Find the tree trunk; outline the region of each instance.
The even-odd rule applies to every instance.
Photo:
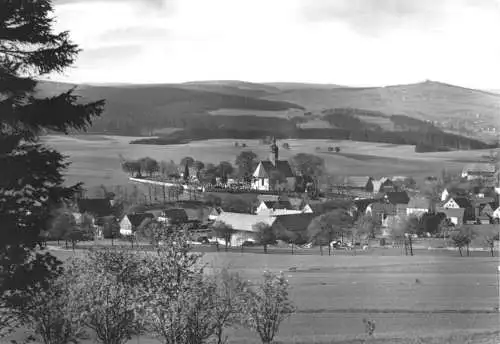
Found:
[[[461,247],[458,247],[461,258],[463,256],[462,252]]]
[[[328,255],[331,256],[331,241],[328,245]]]
[[[410,254],[412,256],[413,256],[412,243],[412,239],[410,235],[409,240]]]
[[[469,248],[469,244],[466,245],[466,249],[467,257],[471,256],[470,255]]]
[[[226,253],[228,250],[228,242],[229,241],[225,240],[225,249]]]
[[[294,255],[294,244],[292,241],[292,255]]]
[[[494,247],[492,246],[490,246],[490,252],[492,257],[494,257]]]
[[[219,248],[219,243],[217,239],[216,242],[216,249],[218,253],[220,249]]]
[[[323,251],[321,243],[320,246],[320,255],[323,256]]]
[[[114,235],[112,235],[111,238],[112,242],[112,246],[114,246]]]
[[[267,254],[268,253],[267,248],[267,244],[264,244],[264,253]]]

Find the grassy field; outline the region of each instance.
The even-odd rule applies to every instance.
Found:
[[[239,140],[247,144],[247,148],[234,147],[235,140],[218,140],[200,141],[182,145],[132,145],[128,143],[136,137],[110,136],[46,136],[42,140],[68,156],[72,164],[66,175],[67,183],[83,182],[90,187],[102,184],[111,185],[122,185],[128,183],[128,177],[120,168],[120,155],[130,159],[135,159],[147,156],[160,160],[173,160],[178,163],[186,155],[202,161],[216,163],[224,160],[232,162],[241,151],[247,149],[254,151],[262,160],[269,156],[269,148],[255,140]],[[329,172],[338,175],[364,175],[369,174],[376,177],[398,175],[408,175],[418,179],[430,175],[438,175],[443,168],[452,171],[460,171],[466,162],[476,161],[489,152],[481,151],[465,151],[430,153],[414,153],[414,146],[396,145],[377,143],[346,141],[311,140],[285,140],[290,144],[291,150],[281,149],[280,154],[283,160],[301,152],[317,154],[324,158]],[[337,146],[341,148],[341,154],[332,153],[327,151],[328,146]],[[316,152],[316,147],[320,147],[322,151]]]
[[[422,339],[421,343],[498,343],[498,313],[493,312],[498,303],[498,293],[496,277],[498,258],[429,255],[409,257],[400,256],[362,255],[355,256],[339,255],[335,256],[271,255],[232,252],[205,253],[204,260],[212,267],[228,267],[252,281],[258,280],[264,269],[284,272],[292,287],[291,295],[299,311],[283,324],[278,342],[287,343],[361,343],[364,336],[363,317],[376,322],[375,338],[366,343],[419,343],[416,339]],[[258,337],[244,329],[233,329],[230,343],[257,343]],[[147,337],[133,340],[129,343],[156,343]],[[53,251],[63,259],[78,253]]]

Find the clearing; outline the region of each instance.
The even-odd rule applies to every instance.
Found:
[[[262,160],[269,156],[269,146],[260,144],[257,140],[218,140],[198,141],[180,145],[152,145],[128,144],[138,137],[82,135],[78,136],[44,136],[43,141],[68,156],[71,165],[65,177],[68,183],[84,182],[89,188],[103,184],[108,186],[129,184],[128,175],[121,171],[120,162],[120,154],[129,160],[148,156],[158,160],[174,160],[177,164],[184,156],[191,156],[206,163],[211,162],[229,161],[233,164],[237,155],[244,150],[253,150]],[[439,175],[443,167],[452,172],[459,172],[466,162],[477,161],[490,152],[481,150],[428,153],[415,153],[413,146],[351,141],[313,140],[283,140],[278,143],[288,142],[291,150],[280,149],[281,159],[287,159],[298,153],[307,153],[316,154],[324,158],[329,172],[338,175],[364,175],[369,174],[375,177],[399,175],[413,176],[416,180],[431,175]],[[331,147],[339,146],[341,150],[340,155],[327,150]],[[246,148],[234,147],[236,141],[247,144]],[[320,147],[320,151],[316,151],[316,147]]]

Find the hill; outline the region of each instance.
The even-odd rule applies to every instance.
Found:
[[[418,84],[364,88],[351,88],[334,85],[291,83],[276,83],[262,84],[228,80],[224,81],[198,81],[179,84],[131,85],[81,85],[47,82],[39,83],[39,94],[45,96],[54,95],[76,86],[75,92],[85,100],[107,99],[104,116],[94,122],[91,132],[121,135],[142,136],[163,135],[160,139],[141,141],[152,143],[179,143],[194,140],[221,138],[256,139],[268,135],[289,138],[351,139],[389,143],[420,145],[426,150],[473,149],[490,147],[472,138],[477,137],[484,138],[484,133],[494,133],[490,130],[497,122],[496,116],[500,103],[500,95],[484,91],[475,90],[429,81]]]
[[[290,89],[283,92],[265,97],[267,99],[291,102],[302,106],[310,111],[319,111],[331,108],[344,108],[348,107],[378,111],[388,114],[406,115],[418,119],[432,121],[444,129],[459,131],[470,134],[476,133],[479,137],[488,128],[497,127],[497,132],[500,128],[498,121],[498,114],[500,110],[500,95],[490,92],[470,89],[433,81],[427,81],[422,83],[382,87],[360,88],[340,88],[322,89],[312,88]]]

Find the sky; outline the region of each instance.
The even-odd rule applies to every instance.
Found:
[[[73,41],[83,49],[74,65],[62,74],[48,76],[51,80],[84,83],[172,83],[203,80],[242,80],[252,82],[295,82],[326,83],[353,86],[377,86],[412,83],[428,80],[439,81],[473,88],[500,89],[500,0],[54,0],[55,30],[69,30]]]

